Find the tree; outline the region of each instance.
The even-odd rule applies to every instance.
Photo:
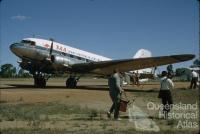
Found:
[[[15,67],[11,64],[5,64],[1,66],[0,76],[4,78],[9,78],[17,76],[16,75],[16,67]]]
[[[200,60],[199,59],[195,59],[193,62],[193,66],[192,64],[191,67],[200,67]]]
[[[24,70],[22,69],[21,68],[18,72],[18,77],[23,77],[24,73]]]
[[[30,74],[26,71],[24,69],[20,69],[18,72],[18,77],[26,78],[30,77]]]
[[[188,68],[177,68],[176,71],[176,76],[184,78],[188,81],[190,80],[190,76],[191,72]]]

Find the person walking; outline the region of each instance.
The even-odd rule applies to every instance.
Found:
[[[132,77],[133,86],[136,85],[136,76],[135,72],[133,72]]]
[[[119,111],[120,105],[121,93],[124,91],[121,86],[121,80],[120,76],[119,71],[120,70],[116,69],[112,72],[114,73],[109,77],[108,82],[109,89],[109,93],[113,103],[110,109],[107,113],[108,118],[111,118],[111,114],[113,113],[114,110],[114,119],[117,120],[122,120],[119,117]]]
[[[192,69],[191,76],[192,77],[191,80],[190,89],[196,89],[198,78],[198,73],[193,70]]]
[[[139,78],[140,76],[138,70],[137,73],[134,75],[136,76],[135,79],[136,77],[135,81],[137,86],[140,86]]]
[[[162,73],[161,83],[160,81],[160,87],[159,98],[161,98],[162,99],[163,109],[164,118],[166,119],[168,118],[168,114],[172,108],[173,102],[172,98],[171,91],[174,87],[173,81],[169,78],[167,77],[167,73],[168,72],[164,71]]]

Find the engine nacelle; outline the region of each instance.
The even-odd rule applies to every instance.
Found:
[[[56,55],[52,55],[51,58],[51,62],[57,64],[67,65],[68,67],[69,63],[69,59],[65,58],[66,57]]]

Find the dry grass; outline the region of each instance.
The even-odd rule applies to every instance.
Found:
[[[65,79],[50,79],[46,89],[36,89],[31,85],[33,84],[32,79],[0,79],[1,84],[0,113],[0,119],[1,133],[11,134],[16,133],[27,133],[25,134],[36,133],[52,134],[57,133],[62,134],[66,133],[89,134],[97,133],[98,134],[102,133],[107,134],[119,134],[123,133],[132,134],[152,134],[155,132],[140,132],[135,130],[134,123],[130,123],[127,117],[127,113],[121,113],[122,121],[118,122],[106,119],[106,111],[110,108],[111,102],[108,93],[107,81],[103,79],[81,79],[77,89],[66,89],[64,85]],[[125,87],[129,99],[135,99],[134,104],[141,108],[144,111],[157,123],[161,130],[159,133],[164,134],[172,133],[179,134],[194,134],[199,131],[196,129],[181,129],[179,130],[174,128],[177,124],[178,120],[165,120],[157,118],[157,111],[151,111],[147,109],[147,103],[151,101],[157,104],[161,103],[160,99],[157,98],[159,86],[159,82],[152,82],[139,86],[141,87],[133,86]],[[188,89],[189,82],[176,82],[175,85],[176,89],[172,91],[174,103],[199,103],[199,94],[198,90],[192,90]]]

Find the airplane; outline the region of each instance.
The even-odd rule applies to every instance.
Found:
[[[133,75],[136,75],[136,73],[139,77],[139,83],[143,83],[149,81],[150,79],[154,79],[157,78],[156,72],[154,71],[156,71],[156,67],[152,68],[149,68],[137,70],[126,72],[124,75],[124,79],[123,84],[125,85],[129,85],[130,83],[130,81],[134,81],[133,79]],[[152,55],[151,51],[142,48],[138,50],[133,57],[133,59],[142,58],[152,57]]]
[[[139,49],[133,57],[133,59],[142,58],[152,57],[152,55],[151,51],[150,51],[146,49]],[[139,73],[140,75],[140,76],[144,74],[144,75],[147,74],[152,74],[153,70],[153,68],[145,68],[147,69],[143,69],[132,71],[131,72]]]
[[[109,58],[89,52],[85,51],[75,48],[56,42],[52,39],[49,40],[37,38],[26,38],[18,42],[14,43],[10,45],[10,49],[15,55],[21,59],[18,63],[22,69],[29,71],[29,73],[33,75],[34,81],[34,86],[37,88],[46,88],[46,83],[49,77],[53,74],[60,74],[69,73],[70,77],[66,81],[66,88],[76,88],[78,80],[76,75],[80,74],[79,78],[80,77],[87,74],[102,77],[106,77],[113,73],[113,70],[117,68],[121,72],[125,72],[153,67],[158,66],[175,63],[181,62],[193,59],[196,56],[192,54],[172,55],[168,56],[152,57],[131,59],[123,59],[113,60]]]
[[[156,67],[152,67],[154,68],[139,69],[141,70],[130,71],[133,73],[133,71],[136,75],[138,72],[139,76],[139,81],[141,82],[145,82],[149,80],[149,79],[153,79],[157,77],[155,73],[156,69]],[[152,57],[152,55],[151,51],[150,51],[146,49],[139,49],[133,57],[135,59],[139,58],[143,58]]]
[[[189,67],[188,69],[192,71],[193,70],[198,72],[199,70],[200,72],[200,67]]]

